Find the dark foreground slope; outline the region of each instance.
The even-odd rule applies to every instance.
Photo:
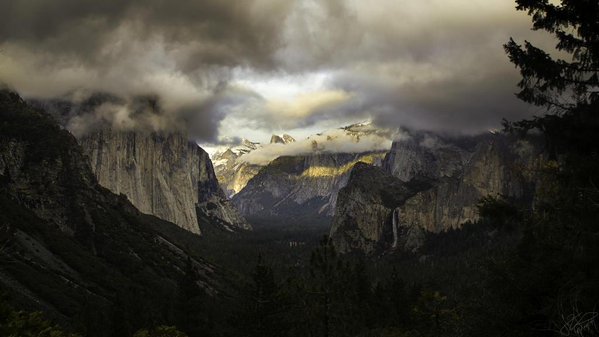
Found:
[[[223,272],[194,254],[180,242],[193,242],[194,236],[172,224],[140,213],[124,196],[117,196],[98,184],[75,138],[57,125],[51,118],[27,105],[18,95],[7,91],[0,91],[0,286],[19,307],[40,310],[50,317],[88,336],[110,336],[129,335],[141,327],[167,324],[185,326],[184,318],[196,308],[190,303],[195,297],[221,294],[226,287]]]

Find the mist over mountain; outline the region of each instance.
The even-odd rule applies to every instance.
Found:
[[[317,134],[311,135],[304,139],[298,140],[286,134],[282,136],[272,135],[270,143],[266,144],[255,143],[245,139],[239,146],[226,148],[215,152],[212,156],[219,181],[225,191],[229,191],[230,196],[240,192],[247,184],[260,170],[278,157],[288,157],[303,156],[307,157],[318,154],[353,153],[357,154],[383,151],[389,148],[393,139],[399,137],[400,132],[377,127],[368,121],[334,129],[327,130]]]
[[[92,1],[76,4],[63,0],[50,3],[15,1],[0,5],[0,80],[29,99],[80,98],[98,92],[120,97],[123,102],[104,105],[90,121],[79,120],[77,127],[84,128],[95,119],[107,118],[117,125],[149,124],[154,128],[183,123],[193,137],[208,143],[218,144],[242,131],[248,138],[263,142],[274,133],[287,132],[299,139],[311,134],[309,130],[324,129],[370,118],[380,125],[447,132],[471,134],[499,126],[502,118],[514,119],[528,114],[527,108],[511,95],[516,90],[517,74],[505,59],[500,46],[511,35],[533,37],[546,43],[547,37],[529,32],[527,16],[515,14],[509,2],[466,1],[417,3],[402,5],[386,0],[374,8],[366,4],[336,0],[300,2],[263,0],[237,1],[231,5],[210,1],[169,4],[158,1],[141,4],[134,1],[109,1],[99,5]],[[150,97],[161,105],[160,116],[137,116],[136,97]],[[456,18],[447,17],[447,12],[458,13]],[[431,29],[428,22],[436,22],[436,29]],[[303,133],[297,137],[296,129]]]
[[[123,194],[141,211],[174,223],[191,232],[201,234],[203,225],[196,213],[202,213],[221,223],[225,230],[250,229],[251,227],[230,204],[220,188],[208,154],[191,140],[187,129],[173,120],[168,122],[158,101],[151,97],[137,97],[133,103],[113,95],[96,93],[78,101],[68,100],[33,100],[32,104],[45,110],[65,128],[76,136],[100,184],[118,194]],[[127,114],[134,108],[132,115]]]
[[[0,337],[570,337],[599,337],[599,1],[595,0],[377,0],[198,0],[176,1],[147,0],[0,0]]]

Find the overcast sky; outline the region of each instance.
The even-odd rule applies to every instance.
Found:
[[[76,99],[97,91],[112,93],[125,98],[151,94],[159,97],[164,120],[183,119],[195,138],[202,143],[228,143],[243,138],[264,142],[274,133],[286,132],[299,139],[317,131],[368,119],[386,127],[406,127],[452,133],[475,133],[499,126],[502,118],[517,119],[536,112],[514,98],[519,74],[507,59],[502,46],[511,36],[520,41],[528,39],[545,48],[552,43],[543,34],[530,31],[530,21],[526,13],[516,11],[513,0],[196,0],[177,1],[151,0],[0,0],[0,80],[29,98],[67,97]],[[120,122],[126,111],[121,108],[107,114],[105,106],[102,117]]]

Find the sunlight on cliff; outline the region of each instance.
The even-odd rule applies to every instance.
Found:
[[[352,169],[355,164],[359,162],[363,162],[371,165],[384,159],[385,153],[373,153],[360,157],[359,160],[337,167],[317,166],[313,166],[309,168],[302,172],[301,177],[319,178],[326,177],[333,177],[342,175],[346,173]]]

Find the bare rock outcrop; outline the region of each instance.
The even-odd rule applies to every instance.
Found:
[[[208,154],[196,144],[188,141],[187,137],[180,133],[163,133],[124,131],[116,131],[106,128],[99,131],[88,134],[79,138],[79,142],[90,160],[91,166],[100,184],[117,194],[124,194],[141,211],[174,223],[191,232],[200,234],[202,225],[198,220],[196,207],[217,217],[221,217],[232,228],[249,228],[248,224],[236,211],[228,201],[219,186]]]
[[[336,210],[333,220],[330,235],[336,248],[341,252],[361,251],[367,254],[373,253],[385,247],[389,247],[393,249],[411,249],[418,244],[422,231],[417,227],[407,225],[399,222],[397,207],[414,194],[429,186],[424,182],[415,182],[405,183],[382,169],[365,163],[359,162],[352,168],[350,179],[350,183],[339,192]]]
[[[502,134],[489,134],[482,136],[458,139],[451,142],[420,135],[394,142],[392,147],[383,164],[384,172],[389,176],[381,177],[382,173],[371,173],[388,182],[385,194],[396,194],[403,197],[395,200],[396,205],[388,204],[383,208],[378,196],[381,192],[376,188],[359,188],[365,179],[363,174],[352,174],[346,187],[340,191],[331,234],[333,240],[342,252],[357,251],[368,253],[402,247],[397,243],[403,240],[403,248],[414,251],[421,243],[418,239],[425,232],[440,232],[461,227],[464,223],[478,220],[477,205],[481,198],[488,196],[501,196],[517,201],[522,205],[532,206],[536,189],[534,176],[536,169],[542,160],[541,147],[532,140],[524,140]],[[379,233],[392,233],[393,241]],[[406,196],[405,188],[409,186],[413,194]],[[425,180],[427,184],[414,184]],[[392,183],[390,177],[394,177],[396,181]]]
[[[300,156],[283,156],[276,159],[260,170],[258,174],[250,180],[245,188],[233,197],[233,202],[244,215],[270,215],[281,216],[306,215],[333,216],[337,200],[338,191],[347,184],[352,167],[357,163],[361,161],[380,166],[384,155],[383,151],[364,153],[319,153]]]

